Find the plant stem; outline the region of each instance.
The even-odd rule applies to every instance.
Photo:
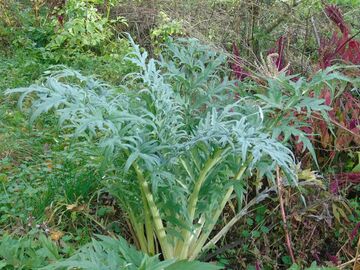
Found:
[[[313,16],[311,16],[311,21],[313,28],[314,34],[319,48],[321,47],[321,43],[319,33],[318,34],[318,29],[317,29],[315,20]]]
[[[357,262],[359,257],[360,241],[360,237],[359,237],[357,245],[355,259],[354,257],[355,261],[353,267],[353,269],[351,270],[355,270],[359,268],[357,268],[358,266],[358,262]]]
[[[152,216],[156,234],[158,239],[165,259],[169,259],[173,258],[173,252],[170,245],[167,240],[167,236],[160,214],[159,210],[155,203],[154,199],[147,182],[138,164],[134,161],[133,167],[137,175],[138,180],[140,185],[140,189],[143,191],[149,207]]]
[[[222,212],[225,207],[226,204],[230,198],[232,193],[234,189],[232,185],[227,191],[220,205],[216,211],[214,213],[210,221],[210,223],[207,227],[207,230],[202,233],[198,239],[196,243],[189,252],[191,255],[190,259],[192,260],[196,258],[201,251],[210,234],[214,227]],[[234,177],[234,181],[236,181],[240,180],[243,176],[247,168],[248,164],[249,163],[247,163],[242,166],[241,167],[238,172]]]
[[[136,220],[136,219],[132,211],[128,211],[129,213],[129,219],[131,224],[134,229],[135,234],[140,246],[140,248],[143,252],[147,252],[148,248],[147,247],[146,239],[144,233],[143,224],[139,224]]]
[[[234,226],[242,217],[246,215],[250,208],[256,204],[257,204],[265,199],[269,196],[270,192],[275,191],[274,187],[273,189],[268,189],[262,192],[248,203],[247,203],[245,207],[241,209],[241,211],[234,216],[221,230],[221,231],[216,234],[202,249],[202,251],[206,250],[210,248],[214,245],[224,236],[225,236],[232,226]]]
[[[198,178],[195,183],[193,191],[190,196],[188,206],[188,212],[190,223],[192,227],[195,215],[196,207],[198,201],[200,190],[209,173],[217,164],[221,159],[223,153],[227,149],[218,149],[211,158],[207,160],[203,168],[200,173]],[[183,238],[183,242],[182,240],[179,247],[178,245],[176,252],[180,251],[180,254],[177,254],[180,259],[186,259],[188,252],[190,243],[191,231],[184,229],[182,234]]]
[[[251,207],[259,203],[269,197],[270,193],[274,192],[276,191],[276,187],[272,187],[263,191],[257,196],[254,198],[238,213],[223,227],[223,229],[214,236],[200,251],[204,251],[210,248],[218,242],[222,236],[226,235],[226,234],[235,223],[239,221],[242,217],[246,215],[250,207]],[[299,183],[299,185],[304,186],[313,185],[315,184],[310,181],[305,181],[307,182],[303,182]],[[190,259],[191,260],[196,258],[195,253],[194,254]],[[194,251],[190,251],[190,253],[192,252],[196,252]],[[198,245],[201,246],[200,244]],[[200,242],[200,238],[199,241]]]
[[[189,203],[188,210],[191,223],[194,219],[198,197],[200,190],[209,173],[216,164],[220,161],[221,157],[222,154],[224,150],[219,150],[217,151],[216,151],[212,158],[208,159],[204,166],[203,170],[201,171],[197,180],[195,183],[194,189],[189,199]]]
[[[190,239],[190,245],[189,243],[190,249],[193,245],[194,246],[202,231],[206,221],[205,215],[203,213],[199,219],[198,224],[197,222],[198,227],[192,235]]]
[[[107,12],[105,13],[107,13],[106,18],[109,22],[111,9],[111,4],[109,0],[106,0],[105,2],[106,10]]]
[[[146,196],[142,188],[141,190],[141,195],[143,203],[145,219],[145,226],[147,242],[147,252],[149,255],[153,255],[155,254],[154,245],[153,228],[152,224],[152,220],[150,211],[149,206],[147,201]]]
[[[188,259],[193,260],[198,256],[202,249],[209,236],[215,225],[225,206],[233,191],[233,187],[229,188],[221,204],[217,210],[216,210],[211,219],[205,231],[204,230],[198,239],[195,244],[190,250],[189,254],[191,254],[190,258]]]
[[[331,118],[329,118],[329,121],[333,124],[342,129],[346,131],[352,135],[358,138],[360,138],[360,135],[357,133],[348,128],[335,120]],[[312,117],[318,120],[324,120],[322,116],[318,113],[317,112],[313,112],[313,116]],[[299,112],[302,113],[304,114],[304,112]]]
[[[148,254],[153,255],[155,254],[154,245],[154,237],[153,233],[152,220],[150,211],[149,206],[147,203],[145,194],[143,194],[145,201],[146,202],[144,206],[145,206],[144,210],[145,218],[145,228],[146,232],[147,246]]]
[[[280,170],[278,166],[276,168],[276,177],[277,181],[278,193],[280,204],[281,213],[282,217],[285,235],[287,247],[289,252],[290,258],[291,256],[292,263],[296,263],[296,262],[292,248],[290,237],[287,227],[287,223],[285,210],[284,203],[282,195],[282,180],[280,176]]]

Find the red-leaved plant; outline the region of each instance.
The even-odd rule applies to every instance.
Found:
[[[322,39],[320,48],[319,49],[319,66],[323,69],[332,65],[335,60],[340,60],[347,63],[356,64],[360,64],[360,42],[354,39],[354,36],[351,36],[351,30],[349,26],[345,23],[343,16],[340,10],[337,6],[333,5],[329,5],[325,7],[325,12],[329,19],[333,21],[340,31],[341,35],[335,30],[330,40]]]
[[[333,132],[328,127],[328,123],[319,116],[314,117],[311,121],[309,127],[304,127],[304,132],[308,133],[314,144],[316,144],[328,152],[327,159],[333,159],[338,151],[347,150],[351,146],[360,144],[360,101],[351,91],[346,90],[335,98],[332,97],[329,89],[323,89],[321,96],[325,100],[325,104],[333,108],[329,113],[329,118],[334,125]],[[318,51],[318,65],[319,69],[325,69],[337,63],[360,65],[360,42],[354,38],[356,35],[351,36],[351,29],[346,23],[340,9],[335,5],[327,5],[324,10],[329,19],[335,24],[337,28],[333,33],[331,38],[322,38],[320,44]],[[274,65],[278,71],[284,70],[285,64],[284,47],[285,39],[282,35],[276,42],[276,46],[268,51],[268,55],[276,53],[276,57],[272,58]],[[344,173],[334,174],[331,189],[332,192],[336,192],[348,182],[355,183],[360,183],[360,173],[356,173],[348,174]],[[233,52],[235,61],[231,65],[232,70],[235,78],[241,81],[252,74],[244,71],[243,61],[241,60],[238,47],[233,42]],[[301,151],[304,147],[300,142],[296,146],[297,151]]]
[[[284,69],[286,67],[285,62],[285,53],[284,55],[285,47],[285,38],[286,37],[282,36],[276,41],[276,47],[271,48],[268,52],[268,55],[275,53],[277,54],[277,55],[274,60],[274,64],[276,67],[278,71],[280,71]]]
[[[323,94],[327,104],[332,106],[333,109],[329,115],[334,122],[338,124],[336,132],[336,139],[332,136],[324,121],[315,121],[313,127],[321,136],[321,143],[324,148],[333,147],[330,156],[335,157],[335,151],[344,150],[348,148],[353,144],[360,145],[360,101],[349,91],[344,91],[336,100],[331,100],[330,92],[324,88]],[[354,39],[355,36],[351,36],[351,29],[346,23],[340,10],[336,5],[329,5],[325,7],[325,12],[329,19],[336,25],[340,32],[335,31],[330,39],[322,39],[319,51],[319,68],[324,69],[333,65],[336,61],[340,61],[344,63],[360,65],[360,42]],[[360,183],[360,173],[340,173],[333,176],[330,188],[331,192],[338,192],[340,188],[346,186],[347,183]]]
[[[248,74],[244,69],[243,64],[244,66],[242,59],[241,60],[239,49],[235,42],[234,41],[232,45],[233,53],[233,60],[230,64],[232,70],[234,75],[237,80],[242,81],[247,77],[249,76],[249,72]]]

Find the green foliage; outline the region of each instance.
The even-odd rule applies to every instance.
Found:
[[[96,4],[101,4],[105,5],[106,9],[106,18],[109,19],[110,17],[111,12],[111,8],[115,6],[121,2],[123,1],[121,0],[90,0],[89,2]]]
[[[83,214],[71,212],[66,209],[67,205],[81,203],[87,204],[100,186],[99,181],[101,177],[90,164],[89,159],[84,166],[84,159],[79,155],[83,152],[78,150],[74,158],[75,145],[69,145],[69,141],[59,136],[54,119],[51,115],[47,115],[36,126],[29,130],[28,123],[22,114],[14,110],[14,100],[4,97],[3,93],[6,88],[10,88],[24,86],[38,79],[41,74],[57,61],[63,61],[67,64],[82,70],[85,74],[94,73],[114,84],[120,83],[125,75],[133,70],[133,66],[124,63],[122,59],[131,49],[127,40],[123,39],[106,44],[103,48],[106,53],[101,55],[83,52],[79,53],[62,55],[62,51],[49,52],[44,49],[46,41],[40,42],[42,34],[37,37],[35,33],[43,31],[47,26],[32,27],[33,21],[28,16],[27,21],[22,21],[22,17],[26,18],[29,14],[28,10],[19,8],[25,3],[18,3],[19,7],[15,6],[10,11],[18,14],[24,27],[5,27],[11,37],[10,41],[12,46],[1,52],[0,57],[0,116],[0,140],[7,143],[0,144],[0,219],[1,229],[11,232],[20,224],[26,224],[27,217],[33,217],[38,221],[43,221],[49,219],[49,209],[54,212],[55,222],[63,221],[60,227],[67,229],[69,233],[78,233],[78,228],[89,228],[89,233],[81,229],[79,235],[74,237],[80,243],[86,241],[91,229],[90,223],[96,224]]]
[[[65,21],[63,25],[59,25],[57,30],[47,47],[49,50],[57,50],[66,48],[71,51],[80,51],[92,49],[98,49],[107,42],[109,42],[113,34],[111,27],[111,23],[108,19],[101,16],[97,11],[94,5],[85,1],[75,1],[71,0],[66,2],[64,13]],[[57,25],[57,20],[55,20],[53,25]]]
[[[64,255],[60,255],[60,253],[65,251],[59,248],[55,243],[50,240],[44,235],[40,234],[38,237],[30,236],[18,239],[16,239],[6,235],[0,238],[0,269],[20,269],[29,270],[38,269],[47,265],[52,262],[59,260]]]
[[[161,51],[161,46],[167,42],[172,38],[170,37],[177,37],[182,36],[185,34],[183,29],[182,22],[180,21],[175,20],[171,20],[166,13],[161,11],[159,14],[159,20],[158,25],[156,28],[152,29],[150,36],[152,41],[152,45],[154,46],[155,53],[159,54]]]
[[[304,268],[304,270],[336,270],[339,268],[335,267],[324,267],[318,266],[316,262],[313,262],[309,268]],[[296,264],[292,265],[289,269],[290,270],[301,270],[302,268]]]
[[[14,55],[8,56],[0,54],[0,73],[4,75],[0,77],[0,94],[2,94],[7,88],[12,87],[16,87],[23,86],[38,79],[46,69],[48,69],[49,65],[41,59],[41,55],[38,51],[33,51],[29,52],[24,50],[17,50]]]
[[[34,10],[32,5],[36,6],[36,1],[17,1],[9,0],[11,1],[6,1],[0,4],[0,9],[5,11],[0,11],[0,45],[4,51],[11,52],[11,50],[15,48],[22,49],[29,49],[31,54],[33,49],[46,46],[54,32],[54,25],[48,22],[46,18],[41,17],[41,20],[33,14]]]
[[[39,175],[37,181],[43,185],[42,188],[37,190],[37,194],[31,198],[31,204],[34,210],[33,214],[37,217],[44,215],[46,208],[51,205],[55,205],[58,203],[64,203],[68,205],[77,203],[88,202],[93,194],[99,189],[101,176],[100,176],[89,168],[86,170],[80,170],[80,168],[86,167],[77,160],[66,159],[61,161],[53,160],[56,166],[52,172],[47,167],[47,175],[46,179],[42,179],[41,175]],[[40,172],[35,171],[31,173],[35,175]],[[59,162],[65,162],[61,166]],[[48,166],[54,166],[49,163]]]
[[[99,240],[93,239],[91,243],[80,249],[75,255],[64,261],[58,262],[41,269],[47,270],[54,269],[70,269],[97,270],[103,269],[110,270],[126,269],[131,270],[178,270],[187,268],[194,270],[211,270],[222,269],[214,265],[197,262],[186,262],[182,261],[178,262],[171,260],[161,262],[158,258],[158,256],[150,257],[138,251],[127,243],[125,239],[122,238],[116,239],[104,236],[98,236]]]
[[[46,54],[46,57],[51,59],[57,63],[62,63],[75,69],[82,70],[83,74],[90,75],[96,74],[97,77],[114,85],[119,85],[123,80],[126,75],[134,70],[134,66],[127,63],[123,60],[126,55],[132,51],[131,47],[129,43],[126,39],[120,39],[109,43],[101,47],[102,52],[99,56],[98,54],[89,52],[85,53],[62,54],[62,50],[48,54]]]
[[[331,0],[330,2],[334,4],[347,6],[355,8],[359,6],[360,2],[359,0]]]
[[[41,269],[72,269],[95,270],[104,269],[108,270],[112,269],[116,270],[120,269],[135,270],[141,269],[146,270],[180,270],[186,268],[194,270],[211,270],[222,269],[221,267],[214,265],[195,261],[193,262],[180,261],[176,262],[174,260],[160,261],[158,256],[150,257],[138,251],[127,243],[123,238],[116,239],[105,236],[98,236],[99,240],[92,239],[92,242],[84,246],[74,253],[65,243],[60,247],[44,235],[45,234],[34,234],[18,239],[5,235],[0,238],[0,269],[22,269],[26,270]],[[73,254],[70,258],[64,259],[67,255]]]
[[[115,165],[118,175],[113,189],[127,212],[142,250],[154,255],[153,234],[157,236],[165,258],[194,259],[200,252],[226,203],[234,189],[240,194],[245,190],[237,188],[251,172],[257,171],[271,179],[276,166],[281,167],[289,181],[296,181],[292,152],[278,141],[273,128],[278,128],[277,122],[273,123],[271,115],[275,113],[283,115],[286,128],[291,121],[287,112],[305,110],[309,114],[313,111],[326,111],[323,101],[309,96],[309,91],[303,91],[305,79],[293,84],[290,77],[270,78],[268,95],[257,95],[257,99],[243,98],[233,103],[235,84],[223,77],[222,65],[226,59],[193,40],[180,40],[180,44],[172,43],[159,65],[154,59],[147,60],[147,52],[142,52],[133,42],[133,51],[127,59],[137,67],[138,71],[129,75],[129,82],[139,90],[136,95],[125,87],[121,93],[101,82],[71,70],[54,70],[38,85],[10,90],[6,93],[20,93],[19,105],[21,109],[26,96],[35,95],[36,99],[32,102],[30,123],[34,122],[41,114],[54,109],[59,118],[60,125],[77,137],[90,140],[104,150],[105,157]],[[296,135],[301,133],[295,125]],[[140,224],[145,224],[145,232]]]
[[[96,222],[97,217],[89,215],[91,204],[95,194],[103,187],[100,181],[103,175],[94,168],[88,159],[96,160],[96,156],[87,156],[86,160],[82,151],[78,151],[76,146],[61,138],[53,136],[45,142],[45,153],[43,143],[33,140],[33,144],[27,145],[23,142],[24,138],[13,138],[20,144],[18,149],[13,148],[7,157],[1,157],[0,164],[0,183],[2,188],[0,194],[0,226],[10,233],[18,226],[25,226],[25,232],[44,222],[50,227],[66,231],[69,235],[74,234],[78,244],[87,242],[91,233],[91,228],[99,226]],[[31,136],[44,136],[47,134],[32,132]],[[94,210],[102,205],[100,201]],[[47,149],[51,143],[53,147]],[[25,142],[31,139],[26,138]]]
[[[311,127],[310,122],[304,119],[313,117],[324,118],[329,128],[333,127],[328,113],[332,108],[325,105],[324,100],[320,98],[323,88],[327,86],[333,99],[339,89],[343,89],[347,83],[353,81],[339,72],[340,67],[332,66],[325,70],[321,70],[314,74],[310,80],[298,75],[287,75],[283,73],[273,77],[271,76],[264,78],[267,82],[265,86],[254,85],[250,82],[239,85],[239,95],[245,97],[252,95],[259,99],[264,117],[265,124],[269,129],[273,138],[278,138],[281,136],[281,140],[285,143],[292,139],[296,138],[296,143],[301,143],[303,146],[302,152],[306,149],[310,152],[312,157],[317,165],[317,160],[315,151],[309,138],[310,134],[304,133],[305,127]],[[292,79],[297,78],[297,80]]]
[[[29,217],[41,222],[49,218],[48,208],[51,206],[57,209],[56,222],[59,218],[59,206],[63,205],[61,210],[66,209],[66,205],[80,203],[78,204],[88,203],[93,195],[100,187],[100,176],[98,171],[95,171],[88,159],[84,160],[82,153],[68,140],[58,136],[58,131],[53,128],[57,123],[52,121],[53,117],[46,117],[43,122],[32,129],[28,130],[28,123],[23,115],[12,110],[13,102],[7,98],[0,106],[1,117],[0,122],[0,140],[7,142],[0,145],[0,183],[1,187],[0,198],[0,225],[2,229],[10,232],[20,224],[26,224]],[[63,223],[64,226],[80,227],[84,219],[80,218],[70,223]],[[75,214],[68,212],[64,215],[63,220],[69,218]],[[74,231],[73,227],[68,230]]]
[[[179,2],[170,17],[161,12],[157,27],[152,29],[150,37],[156,56],[163,50],[159,60],[147,59],[147,53],[127,40],[115,38],[113,25],[126,25],[125,19],[110,20],[111,10],[120,0],[98,0],[70,1],[60,10],[52,8],[57,1],[36,1],[0,1],[0,45],[3,50],[0,60],[0,140],[6,142],[0,145],[0,231],[33,234],[26,221],[34,218],[35,222],[46,221],[66,233],[65,239],[79,243],[87,242],[94,231],[101,232],[111,230],[109,216],[114,215],[116,220],[127,220],[117,226],[116,232],[130,238],[146,255],[127,245],[124,239],[101,238],[90,243],[69,260],[61,261],[69,252],[63,250],[63,239],[56,245],[43,237],[14,239],[6,236],[0,240],[0,269],[35,269],[61,259],[54,267],[70,267],[81,266],[87,269],[132,268],[160,269],[211,269],[211,265],[181,261],[174,265],[172,259],[161,263],[155,254],[163,253],[164,258],[194,259],[201,253],[212,232],[225,224],[219,218],[226,204],[236,193],[237,203],[232,208],[240,210],[246,199],[272,181],[275,167],[281,167],[284,180],[297,184],[292,147],[300,145],[316,159],[314,148],[304,130],[313,116],[326,118],[330,109],[318,95],[324,87],[330,87],[332,98],[351,81],[333,68],[313,74],[308,78],[289,76],[284,73],[260,75],[260,82],[232,82],[226,76],[226,57],[193,39],[179,39],[174,42],[172,37],[185,35],[184,24],[178,15],[184,12],[195,34],[210,37],[214,41],[228,42],[240,34],[257,55],[269,47],[269,40],[283,34],[281,25],[284,21],[289,33],[297,33],[289,38],[289,44],[307,54],[300,63],[318,47],[312,35],[310,17],[316,18],[313,27],[322,26],[322,19],[315,14],[323,8],[320,0],[303,1],[296,7],[280,1],[261,1],[261,5],[234,0]],[[280,233],[274,226],[280,220],[269,222],[270,210],[249,214],[237,229],[244,240],[241,249],[225,251],[233,257],[244,256],[249,269],[256,266],[246,257],[257,258],[261,252],[254,243]],[[32,131],[28,126],[22,114],[14,109],[14,100],[2,96],[3,89],[27,86],[33,83],[53,64],[63,63],[71,68],[53,68],[32,86],[11,91],[22,94],[19,104],[31,113]],[[281,245],[275,259],[264,258],[264,268],[277,264],[290,266],[291,260]],[[113,198],[106,193],[111,204],[102,206],[100,189],[104,184],[121,205],[121,211],[114,205]],[[352,8],[347,15],[353,21],[357,1],[334,1]],[[347,219],[348,211],[343,212],[333,206],[335,219]],[[60,137],[52,111],[58,117],[63,128]],[[121,8],[133,8],[134,1],[121,1]],[[338,242],[346,229],[347,224],[335,233]],[[162,10],[173,10],[168,2],[158,4]],[[358,212],[358,198],[352,198],[353,207]],[[359,221],[355,214],[348,218],[355,224]],[[348,168],[357,170],[357,165],[348,161]],[[99,78],[119,87],[110,86],[95,78]],[[297,69],[296,60],[291,59],[293,70]],[[296,21],[307,21],[301,29]],[[131,224],[130,233],[126,231],[125,223]],[[206,16],[192,16],[194,10]],[[223,264],[232,261],[220,256]],[[57,18],[57,14],[62,16],[64,25]],[[147,25],[145,19],[138,31]],[[67,139],[74,134],[74,142]],[[156,6],[145,6],[147,11]],[[320,269],[315,264],[309,269]],[[119,242],[123,249],[118,251]],[[295,24],[297,31],[291,31]],[[300,246],[299,240],[293,246]]]

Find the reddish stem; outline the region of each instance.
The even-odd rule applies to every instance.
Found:
[[[278,189],[278,193],[280,204],[281,213],[283,222],[284,231],[285,233],[286,243],[290,257],[291,257],[292,263],[296,263],[295,257],[293,252],[291,242],[289,233],[287,227],[287,222],[285,210],[283,197],[282,194],[282,180],[280,176],[279,166],[276,169],[276,176]]]

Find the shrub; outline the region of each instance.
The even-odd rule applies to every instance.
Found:
[[[77,1],[71,0],[66,2],[64,9],[64,14],[60,15],[61,21],[57,18],[55,18],[53,24],[58,25],[56,31],[47,47],[49,50],[57,50],[66,48],[70,51],[99,50],[102,45],[106,44],[113,37],[113,33],[111,27],[112,22],[108,19],[103,17],[97,10],[94,5],[85,1]]]

